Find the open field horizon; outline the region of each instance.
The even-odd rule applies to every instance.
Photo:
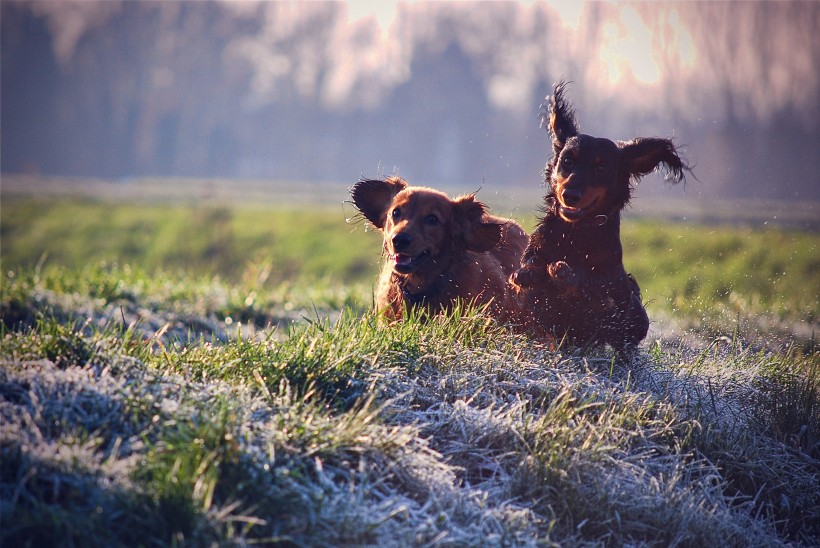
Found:
[[[112,179],[16,174],[5,173],[0,178],[0,196],[71,197],[110,201],[180,202],[185,203],[295,207],[305,205],[338,206],[347,219],[356,213],[350,204],[348,190],[356,181],[337,182],[315,181],[292,182],[261,179],[185,178],[142,177],[116,180]],[[762,228],[768,226],[815,232],[820,231],[820,202],[801,200],[727,199],[704,198],[706,184],[692,178],[684,184],[673,187],[658,176],[651,176],[640,184],[630,205],[624,212],[624,218],[648,218],[709,224],[726,224]],[[543,201],[545,189],[538,177],[534,177],[531,185],[506,185],[484,180],[470,186],[422,181],[409,181],[413,184],[432,186],[453,196],[474,192],[497,213],[511,215],[526,222],[533,222]],[[376,177],[384,175],[363,173],[364,177]]]
[[[79,268],[108,262],[149,269],[204,270],[231,280],[241,279],[248,267],[269,272],[268,286],[284,283],[308,285],[324,279],[326,283],[370,288],[379,269],[380,237],[357,216],[344,184],[296,183],[257,180],[143,179],[123,181],[4,175],[0,188],[3,244],[0,253],[5,270],[25,265]],[[739,326],[768,338],[776,332],[781,345],[788,344],[791,335],[804,342],[812,341],[818,328],[820,289],[819,237],[813,218],[816,205],[751,201],[747,203],[701,202],[638,196],[626,212],[622,236],[627,270],[636,274],[653,321],[652,333],[681,336],[695,326],[714,325]],[[499,214],[512,216],[529,231],[536,223],[544,190],[537,188],[494,190],[488,185],[477,194]],[[368,301],[370,293],[360,291],[360,302]],[[455,195],[468,189],[444,189]]]

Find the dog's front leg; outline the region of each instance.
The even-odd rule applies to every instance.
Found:
[[[509,277],[509,283],[515,291],[519,291],[523,288],[529,288],[536,284],[539,277],[543,279],[542,271],[531,257],[516,271]]]
[[[565,294],[578,292],[582,276],[578,269],[571,267],[566,261],[557,261],[547,265],[547,271],[550,279],[560,292]]]

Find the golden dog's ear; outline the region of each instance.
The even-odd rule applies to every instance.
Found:
[[[500,224],[487,220],[486,205],[475,199],[475,195],[471,194],[456,199],[453,203],[455,226],[468,250],[476,252],[487,252],[497,245],[501,238],[502,228]]]
[[[384,228],[387,211],[396,194],[407,187],[407,182],[398,177],[390,177],[385,180],[375,180],[363,179],[358,182],[349,190],[355,207],[374,226],[380,229]]]

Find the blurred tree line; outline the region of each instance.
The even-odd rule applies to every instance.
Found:
[[[69,3],[2,2],[2,44],[2,171],[119,178],[148,175],[342,181],[395,172],[423,184],[537,184],[549,151],[546,133],[537,126],[538,104],[562,76],[575,81],[569,92],[578,109],[582,130],[616,139],[646,134],[675,137],[704,183],[696,188],[711,195],[820,200],[820,86],[817,81],[796,81],[788,71],[814,59],[814,72],[820,49],[815,29],[820,27],[820,4],[808,2],[700,5],[675,13],[694,29],[708,26],[708,19],[720,14],[729,33],[692,31],[697,48],[711,50],[689,72],[718,75],[716,85],[697,87],[677,73],[677,57],[657,58],[662,83],[651,104],[641,99],[642,87],[618,84],[607,87],[591,71],[596,43],[609,34],[606,4],[585,7],[587,28],[570,32],[543,5],[529,11],[519,4],[489,4],[485,6],[419,5],[391,28],[386,40],[373,20],[349,22],[345,3],[263,4],[208,2],[102,2]],[[650,5],[637,8],[645,23],[663,30],[675,22]],[[790,50],[808,48],[788,64],[778,41],[783,33],[791,37]],[[762,83],[759,91],[746,84],[748,77]],[[779,90],[803,101],[775,97]],[[751,35],[759,36],[758,44],[746,43]],[[740,73],[745,63],[754,69]]]

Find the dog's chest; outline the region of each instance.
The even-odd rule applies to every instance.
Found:
[[[564,261],[571,265],[593,268],[620,264],[622,260],[622,249],[619,237],[613,235],[608,231],[584,227],[574,227],[563,222],[548,222],[541,227],[542,251],[547,263],[559,261]]]

